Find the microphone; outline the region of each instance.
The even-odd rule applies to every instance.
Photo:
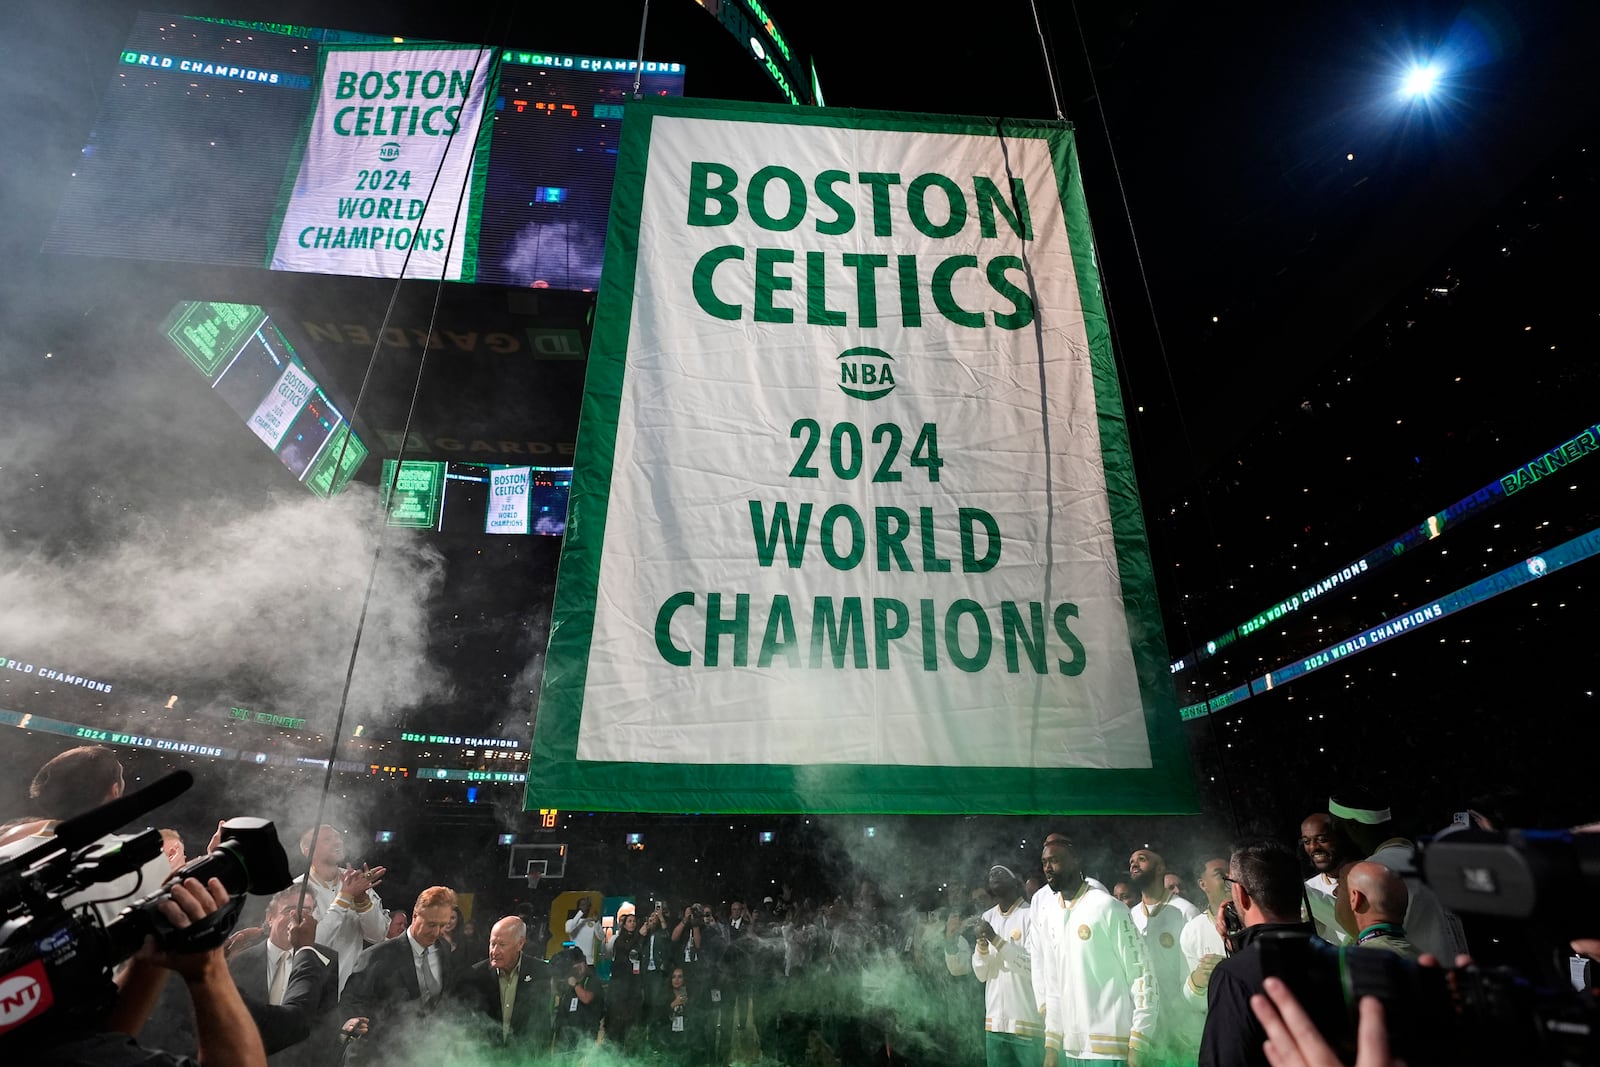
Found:
[[[170,802],[192,787],[194,780],[192,774],[184,770],[178,770],[141,789],[56,824],[53,838],[14,858],[16,865],[24,868],[42,857],[61,851],[75,851],[119,829],[126,824]]]

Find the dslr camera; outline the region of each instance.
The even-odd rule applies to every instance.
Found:
[[[175,929],[157,908],[171,893],[162,887],[133,902],[108,922],[95,907],[118,880],[134,875],[162,853],[159,831],[151,829],[127,838],[107,835],[177,796],[192,785],[193,776],[181,770],[140,790],[57,825],[54,837],[0,859],[0,1047],[11,1051],[46,1045],[95,1027],[116,999],[113,971],[152,937],[161,949],[174,952],[202,952],[220,945],[236,925],[245,893],[274,893],[292,882],[286,857],[271,821],[240,817],[224,823],[217,849],[184,865],[173,878],[219,879],[230,895],[230,904],[201,922]]]

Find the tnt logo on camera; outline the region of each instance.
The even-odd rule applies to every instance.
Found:
[[[36,960],[0,978],[0,1036],[46,1011],[53,1005],[53,997],[42,961]]]

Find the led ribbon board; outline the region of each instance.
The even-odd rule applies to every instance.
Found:
[[[1278,687],[1311,672],[1342,661],[1433,622],[1544,577],[1554,571],[1600,554],[1600,529],[1595,529],[1548,551],[1529,558],[1398,617],[1366,629],[1298,661],[1282,665],[1245,684],[1178,709],[1185,721],[1211,714]]]
[[[753,58],[787,101],[792,105],[811,104],[821,106],[822,99],[814,68],[802,60],[787,37],[767,12],[761,0],[695,0],[701,7],[718,20]]]
[[[1071,130],[1064,124],[650,99],[631,105],[623,139],[564,542],[530,770],[529,806],[636,811],[1173,812],[1197,810],[1173,689]]]
[[[1600,423],[1587,428],[1508,473],[1368,552],[1361,558],[1284,599],[1171,663],[1169,670],[1175,675],[1198,665],[1237,640],[1260,631],[1324,593],[1362,577],[1381,566],[1479,516],[1512,495],[1551,476],[1592,452],[1600,451]]]

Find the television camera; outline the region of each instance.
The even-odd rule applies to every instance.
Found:
[[[121,896],[132,896],[144,889],[141,869],[162,855],[160,833],[153,829],[122,838],[113,831],[179,796],[194,783],[189,772],[177,771],[140,790],[58,824],[52,837],[13,844],[0,858],[0,1047],[14,1048],[41,1044],[96,1025],[117,996],[112,977],[118,965],[135,954],[149,936],[163,951],[199,953],[220,945],[236,924],[245,895],[277,892],[292,882],[287,860],[271,821],[245,817],[224,822],[216,849],[183,865],[172,878],[219,879],[230,895],[230,904],[201,922],[177,930],[157,908],[171,893],[164,885],[146,893],[108,920],[97,905],[115,901],[123,884],[133,884]]]
[[[1393,1055],[1410,1063],[1600,1065],[1600,989],[1574,990],[1565,961],[1571,940],[1600,937],[1600,917],[1573,902],[1592,900],[1600,887],[1600,835],[1539,831],[1490,832],[1468,828],[1439,835],[1420,852],[1421,874],[1445,907],[1457,913],[1493,917],[1509,935],[1525,937],[1538,947],[1538,964],[1526,974],[1506,967],[1424,967],[1386,951],[1332,945],[1309,936],[1281,933],[1260,938],[1264,975],[1282,977],[1330,1045],[1348,1061],[1356,1051],[1357,1006],[1364,995],[1383,1001]]]

